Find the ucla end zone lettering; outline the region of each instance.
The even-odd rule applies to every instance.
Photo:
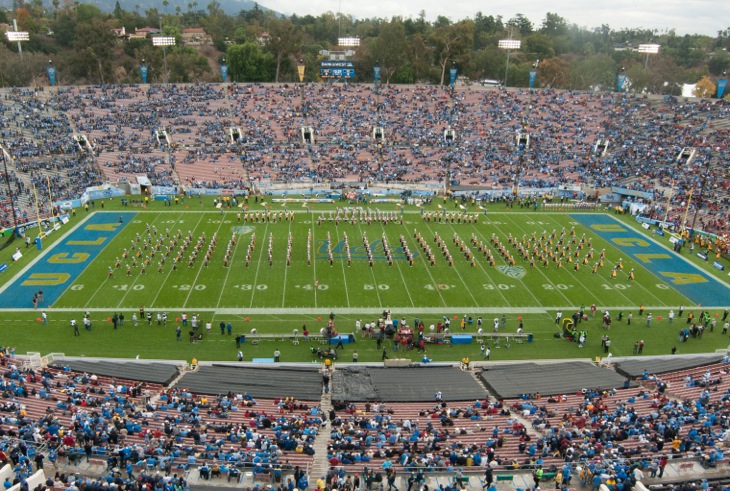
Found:
[[[607,241],[620,250],[624,257],[631,257],[657,277],[665,282],[696,304],[707,305],[726,305],[730,296],[730,289],[715,278],[686,261],[682,259],[668,248],[664,248],[648,237],[644,237],[641,233],[618,221],[609,215],[584,215],[571,215],[571,218],[587,228],[594,234]]]
[[[43,293],[43,302],[37,307],[44,308],[52,305],[84,270],[127,224],[135,218],[136,212],[108,213],[97,212],[53,247],[34,265],[12,284],[8,286],[0,298],[0,308],[33,308],[32,298],[40,289]]]

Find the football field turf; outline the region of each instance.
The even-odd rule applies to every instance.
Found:
[[[292,220],[256,221],[237,220],[237,213],[168,211],[153,213],[128,213],[120,225],[117,212],[97,212],[89,220],[106,218],[105,224],[81,224],[66,241],[47,253],[51,269],[35,273],[35,280],[26,278],[21,284],[30,287],[23,297],[15,298],[17,287],[4,294],[5,302],[31,307],[32,292],[47,283],[44,299],[52,308],[97,309],[195,309],[251,312],[329,309],[353,311],[389,308],[399,312],[439,312],[447,308],[473,313],[565,308],[595,303],[603,308],[627,307],[641,303],[659,307],[695,303],[675,289],[688,281],[687,277],[655,273],[639,260],[566,214],[539,214],[540,221],[525,213],[502,213],[492,216],[477,215],[479,223],[424,221],[418,212],[400,214],[388,211],[389,220],[341,220],[337,226],[328,211],[323,212],[325,220],[319,225],[320,214],[295,213]],[[554,253],[546,262],[537,256],[534,265],[517,252],[524,241],[530,252]],[[69,266],[83,265],[57,286],[52,272],[69,273]],[[78,248],[91,244],[97,250],[80,254]],[[611,271],[620,260],[623,267],[611,279]],[[571,248],[561,257],[560,235],[565,231],[562,248]],[[592,272],[604,249],[603,266]],[[196,244],[199,250],[196,260],[189,260]],[[173,263],[178,252],[182,251],[175,270]],[[405,247],[411,252],[412,261],[405,255]],[[149,258],[149,263],[142,273],[142,263]],[[590,214],[579,218],[590,223]],[[510,256],[499,253],[503,246]],[[635,280],[628,279],[633,268]]]
[[[65,234],[44,250],[22,272],[12,271],[0,297],[0,308],[30,310],[21,315],[6,311],[6,318],[33,316],[32,296],[38,289],[44,292],[39,308],[53,312],[53,319],[77,316],[86,311],[102,321],[117,312],[126,312],[127,319],[142,306],[148,311],[169,312],[172,322],[183,312],[201,314],[207,320],[233,322],[237,333],[251,329],[244,323],[254,318],[260,332],[288,332],[307,320],[315,331],[331,311],[349,323],[340,330],[350,331],[355,318],[374,320],[387,308],[398,318],[419,316],[428,325],[446,317],[485,317],[484,331],[491,331],[491,318],[506,315],[515,329],[517,317],[524,317],[526,331],[550,335],[556,328],[551,321],[558,309],[568,316],[581,305],[610,311],[615,319],[618,311],[634,311],[643,304],[658,317],[684,304],[687,310],[709,307],[722,311],[730,299],[727,283],[674,252],[662,241],[606,213],[528,212],[492,207],[486,213],[473,207],[466,212],[386,206],[326,208],[312,210],[274,206],[267,217],[263,211],[247,213],[237,209],[164,207],[156,203],[153,210],[126,208],[79,215],[61,231]],[[662,346],[676,339],[673,332]],[[94,354],[91,345],[83,353]],[[154,358],[154,348],[145,352]]]

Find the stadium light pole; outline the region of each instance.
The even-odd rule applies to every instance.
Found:
[[[510,54],[512,50],[517,50],[521,48],[521,41],[519,40],[508,39],[498,40],[498,48],[506,50],[507,54],[506,66],[505,71],[505,77],[504,86],[507,87],[508,85],[508,77],[510,58]]]
[[[164,68],[163,83],[166,84],[168,83],[168,74],[166,58],[166,46],[175,46],[176,42],[175,37],[169,36],[156,36],[152,38],[153,46],[161,46],[163,49],[163,60]]]
[[[13,22],[14,27],[14,31],[7,31],[6,36],[9,42],[17,42],[18,50],[20,56],[21,62],[23,61],[22,42],[29,41],[29,33],[26,31],[18,31],[17,24],[17,20],[14,19]]]
[[[10,156],[4,146],[0,146],[0,150],[2,154],[3,158],[3,167],[7,189],[10,198],[13,217],[14,231],[17,235],[18,226],[16,210],[14,197],[13,192],[10,186],[10,182],[8,176],[7,161],[10,160]]]
[[[646,54],[645,65],[644,70],[648,69],[649,54],[659,54],[660,44],[640,44],[638,48],[638,53]]]

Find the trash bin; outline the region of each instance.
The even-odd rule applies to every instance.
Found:
[[[527,342],[529,343],[533,342],[534,336],[533,334],[528,334],[527,338]]]

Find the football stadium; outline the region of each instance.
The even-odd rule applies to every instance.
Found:
[[[457,85],[451,85],[334,83],[283,84],[225,83],[99,85],[2,89],[0,107],[4,173],[0,290],[3,390],[0,454],[5,489],[185,489],[238,488],[250,490],[534,490],[725,489],[730,483],[730,459],[723,454],[730,439],[730,244],[728,151],[730,108],[726,100],[614,92]]]

